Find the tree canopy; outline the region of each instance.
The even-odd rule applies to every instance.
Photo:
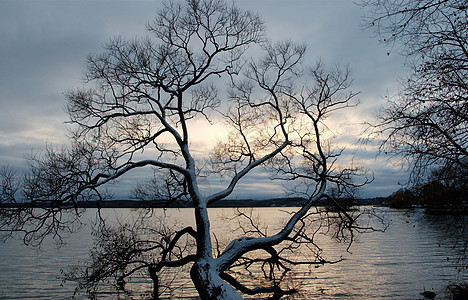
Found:
[[[438,174],[449,174],[450,169],[467,168],[468,102],[468,41],[468,2],[463,0],[447,0],[441,1],[427,0],[419,1],[407,0],[389,1],[369,0],[362,3],[371,10],[366,19],[367,27],[379,36],[379,40],[397,52],[405,56],[410,73],[407,78],[402,78],[400,93],[394,97],[389,97],[386,106],[377,114],[378,122],[373,132],[383,139],[381,146],[382,151],[394,153],[397,157],[405,157],[412,167],[412,182],[425,181],[435,169],[445,169]],[[467,181],[465,177],[459,180]]]

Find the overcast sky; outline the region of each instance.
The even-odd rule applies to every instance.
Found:
[[[160,5],[160,0],[144,1],[84,1],[0,0],[0,165],[24,167],[24,154],[43,149],[45,145],[66,143],[66,124],[67,116],[64,111],[65,102],[63,92],[82,85],[81,77],[87,54],[100,51],[106,42],[118,35],[128,38],[145,35],[145,24],[154,17],[154,12]],[[352,90],[361,92],[359,98],[361,103],[358,109],[351,110],[346,117],[351,123],[363,122],[383,103],[382,97],[397,92],[397,78],[404,74],[403,59],[395,54],[386,55],[390,51],[378,43],[372,32],[363,30],[361,18],[365,12],[350,0],[337,1],[297,0],[280,1],[270,0],[237,0],[237,5],[259,13],[265,21],[268,34],[272,40],[288,39],[308,43],[308,58],[313,61],[320,57],[328,64],[348,64],[352,70],[354,81]],[[398,188],[398,183],[406,180],[405,172],[387,163],[384,157],[374,158],[375,153],[366,153],[360,157],[365,158],[366,165],[375,175],[375,181],[363,191],[362,196],[387,196]],[[255,196],[257,190],[254,185],[245,184],[242,196]],[[262,196],[275,196],[271,194]]]

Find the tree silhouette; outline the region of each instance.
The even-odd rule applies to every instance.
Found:
[[[73,230],[82,213],[81,203],[95,201],[99,204],[106,196],[106,186],[142,168],[153,168],[156,178],[137,187],[140,195],[164,201],[185,201],[193,207],[196,226],[166,230],[165,223],[149,228],[135,223],[130,227],[99,227],[92,268],[83,274],[75,273],[87,289],[103,279],[116,275],[119,282],[137,270],[146,269],[153,280],[157,298],[158,276],[163,269],[188,265],[193,283],[202,299],[240,299],[242,294],[269,294],[276,298],[297,290],[284,285],[283,277],[294,265],[327,263],[316,251],[310,225],[318,220],[327,226],[335,226],[337,238],[352,237],[353,229],[359,229],[355,218],[340,208],[334,213],[323,213],[314,208],[320,200],[330,201],[339,206],[327,193],[327,188],[343,191],[366,184],[369,180],[361,168],[354,166],[339,167],[340,149],[334,149],[324,135],[327,131],[326,118],[334,112],[357,104],[354,93],[349,90],[351,82],[349,69],[338,67],[328,69],[320,62],[311,67],[303,65],[307,46],[286,42],[271,43],[265,38],[263,23],[257,15],[217,0],[187,0],[185,4],[166,2],[148,26],[150,37],[130,40],[116,38],[107,44],[103,53],[90,55],[86,62],[85,87],[66,92],[67,108],[72,129],[71,146],[58,149],[48,147],[45,152],[29,157],[30,170],[18,183],[19,190],[3,188],[2,202],[8,201],[8,205],[2,205],[1,229],[10,232],[23,232],[25,242],[35,242],[50,234],[58,235],[64,230]],[[231,195],[238,184],[254,170],[261,168],[270,172],[272,179],[282,180],[293,193],[303,198],[302,206],[290,213],[287,220],[271,233],[255,225],[255,219],[244,213],[239,217],[249,219],[250,228],[224,246],[214,243],[208,210],[209,206]],[[208,150],[193,146],[191,137],[200,129],[197,124],[211,125],[221,119],[226,123],[227,133],[206,156],[200,155]],[[235,270],[240,268],[249,271],[253,264],[260,264],[264,280],[259,281],[257,287],[250,287]],[[219,177],[225,186],[214,192],[204,192],[203,181]],[[287,254],[302,246],[312,251],[311,259],[291,258]],[[16,181],[6,171],[4,187]],[[354,175],[363,175],[360,182]]]
[[[406,158],[412,167],[412,180],[416,183],[426,180],[435,169],[445,169],[439,174],[447,174],[450,169],[467,168],[467,155],[468,87],[467,83],[468,57],[468,35],[467,18],[468,6],[466,1],[452,0],[437,1],[431,0],[416,1],[412,0],[393,1],[365,0],[362,4],[370,9],[370,14],[366,19],[367,26],[378,34],[380,41],[406,57],[406,64],[411,72],[406,79],[401,81],[401,91],[397,96],[387,99],[387,104],[377,115],[377,123],[373,128],[374,135],[382,139],[381,150]],[[460,180],[466,181],[465,177]]]

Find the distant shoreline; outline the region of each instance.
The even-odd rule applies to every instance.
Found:
[[[163,208],[190,208],[194,206],[191,203],[184,201],[177,200],[172,202],[163,200],[148,201],[136,200],[106,200],[100,201],[78,202],[77,207],[82,208]],[[262,199],[258,200],[250,199],[232,199],[220,200],[208,206],[212,208],[261,207],[299,207],[304,203],[305,199],[301,198],[275,198],[273,199]],[[377,197],[375,198],[355,199],[353,202],[353,206],[371,205],[386,205],[386,197]],[[53,205],[49,202],[44,202],[39,205],[36,207],[49,207]],[[7,203],[1,203],[0,207],[13,207],[14,205]],[[325,201],[316,204],[319,206],[333,205]]]

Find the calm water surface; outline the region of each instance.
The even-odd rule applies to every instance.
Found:
[[[376,232],[360,235],[347,254],[345,245],[339,245],[329,241],[322,244],[326,258],[337,259],[342,256],[345,260],[337,264],[322,266],[318,268],[305,269],[298,273],[298,279],[304,291],[296,299],[422,299],[421,292],[425,290],[431,290],[437,293],[437,299],[445,299],[444,288],[448,283],[458,280],[468,280],[468,275],[456,268],[461,249],[460,238],[447,232],[439,218],[423,216],[420,211],[408,215],[403,211],[381,208],[378,213],[385,216],[390,225],[384,233]],[[72,235],[67,244],[59,249],[51,242],[43,246],[41,250],[36,250],[23,246],[19,240],[10,240],[0,245],[0,299],[68,299],[72,297],[75,286],[71,283],[62,284],[60,271],[70,265],[86,262],[92,242],[89,226],[80,232]],[[233,209],[211,209],[210,213],[217,236],[227,238],[232,234],[233,224],[228,225],[224,219],[234,213]],[[256,209],[274,230],[274,225],[279,223],[284,216],[281,209],[275,208]],[[144,299],[144,294],[117,294],[110,288],[99,295],[98,299]],[[188,209],[168,210],[171,215],[186,226],[193,223],[192,211]],[[194,290],[186,276],[179,276],[176,283],[184,286],[176,296],[182,298],[192,298]],[[104,213],[110,216],[117,214],[124,217],[131,217],[132,212],[127,209],[107,209]],[[129,284],[136,286],[141,285],[141,290],[150,290],[148,278],[143,278]],[[87,295],[79,294],[76,298],[85,299]],[[90,218],[95,213],[91,210],[87,212]]]

